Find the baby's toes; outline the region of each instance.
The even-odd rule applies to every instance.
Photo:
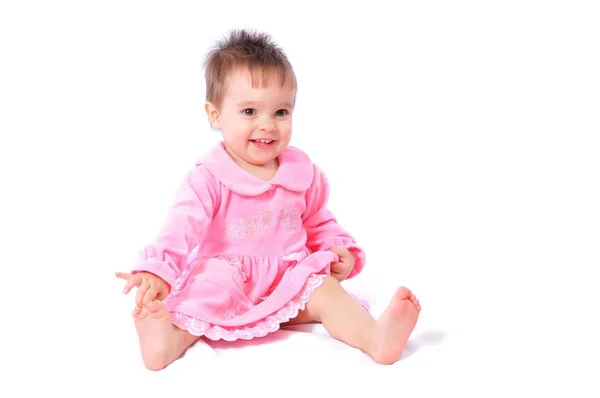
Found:
[[[399,287],[394,295],[393,300],[399,301],[403,301],[408,299],[409,298],[411,294],[409,290],[405,287]]]
[[[414,294],[411,294],[410,298],[409,298],[410,300],[419,312],[420,312],[421,308],[419,300],[418,300]]]
[[[147,316],[148,314],[148,313],[147,309],[141,307],[136,305],[132,312],[133,317],[136,318],[142,318]]]

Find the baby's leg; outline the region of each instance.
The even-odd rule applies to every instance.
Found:
[[[306,308],[292,323],[307,322],[321,322],[330,335],[337,339],[363,351],[369,355],[377,362],[383,364],[392,364],[399,359],[408,339],[416,324],[421,307],[417,299],[408,289],[401,287],[397,291],[379,320],[375,321],[363,307],[343,289],[337,280],[331,277],[326,277],[322,286],[316,290],[312,299],[307,303]]]
[[[135,324],[139,339],[142,357],[147,368],[151,370],[159,370],[164,368],[179,358],[187,348],[191,346],[198,338],[186,331],[180,329],[173,325],[163,303],[158,300],[154,300],[143,308],[137,307],[133,310],[133,315],[135,319]]]

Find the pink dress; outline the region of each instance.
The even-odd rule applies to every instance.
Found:
[[[225,151],[224,144],[220,143],[196,163],[180,187],[158,238],[142,250],[132,272],[147,271],[164,279],[171,287],[170,293],[163,301],[175,325],[193,334],[215,340],[253,339],[278,330],[281,324],[296,316],[309,300],[326,275],[330,274],[330,263],[338,260],[338,256],[329,250],[334,247],[346,247],[356,258],[355,266],[348,278],[356,276],[365,266],[365,253],[339,224],[326,207],[329,189],[326,177],[304,152],[294,147],[287,147],[279,156],[279,168],[273,179],[267,182],[255,177],[238,166]],[[361,303],[368,309],[366,301]]]

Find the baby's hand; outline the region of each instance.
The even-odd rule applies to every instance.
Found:
[[[114,274],[119,278],[127,280],[127,283],[122,293],[127,294],[134,286],[138,288],[136,299],[136,304],[140,307],[156,299],[163,300],[168,295],[169,289],[169,285],[161,278],[153,274],[146,272],[141,272],[134,274],[118,272]]]
[[[344,248],[332,248],[331,251],[338,255],[341,261],[337,262],[333,262],[331,265],[331,276],[341,282],[346,279],[352,270],[355,264],[355,259],[352,253],[348,249]]]

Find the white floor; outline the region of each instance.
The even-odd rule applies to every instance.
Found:
[[[353,392],[370,397],[440,397],[452,394],[470,397],[545,396],[600,397],[599,379],[600,151],[599,14],[585,2],[413,2],[399,5],[374,1],[338,6],[320,1],[318,14],[307,3],[257,2],[168,3],[132,2],[3,2],[0,6],[0,251],[3,316],[0,321],[0,398],[74,392],[79,396],[126,397],[221,396],[230,391],[240,397],[343,396]],[[148,372],[142,365],[130,314],[133,297],[120,294],[123,285],[112,273],[129,269],[139,247],[153,237],[179,180],[192,163],[219,135],[209,130],[203,114],[202,58],[210,43],[227,29],[251,25],[270,32],[288,50],[301,82],[292,143],[306,149],[328,174],[332,185],[331,209],[368,251],[368,267],[346,287],[371,299],[375,316],[380,314],[398,285],[408,285],[419,297],[424,311],[401,361],[389,367],[378,366],[361,353],[330,338],[320,325],[287,330],[253,343],[199,344],[163,372]]]
[[[504,284],[502,280],[488,289],[481,288],[482,279],[476,277],[467,283],[462,276],[440,280],[434,276],[424,276],[419,284],[423,306],[422,317],[401,360],[392,366],[379,366],[361,353],[329,337],[321,325],[300,326],[251,342],[197,344],[170,367],[160,372],[150,372],[143,367],[129,313],[132,298],[119,296],[120,282],[83,272],[84,281],[92,276],[100,278],[88,289],[77,287],[37,303],[41,320],[22,315],[25,323],[12,325],[9,333],[21,342],[8,347],[8,380],[2,386],[17,385],[20,392],[56,391],[65,394],[69,391],[96,396],[133,396],[160,397],[178,394],[212,395],[226,391],[245,396],[277,397],[282,396],[319,396],[321,391],[333,394],[361,393],[377,396],[444,396],[453,392],[465,396],[531,396],[555,392],[580,397],[595,397],[599,392],[597,379],[598,327],[592,323],[597,317],[591,293],[583,290],[591,284],[584,281],[572,289],[573,280],[522,277],[522,283]],[[372,291],[375,315],[380,313],[392,291],[390,282],[382,281]]]

